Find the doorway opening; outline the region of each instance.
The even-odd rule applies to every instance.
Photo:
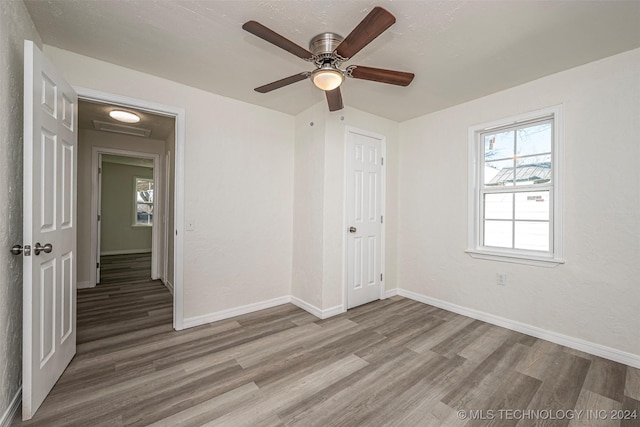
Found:
[[[182,330],[182,221],[184,200],[182,194],[184,127],[184,110],[173,107],[76,87],[79,96],[78,111],[79,142],[78,147],[78,288],[89,288],[125,281],[130,283],[156,281],[171,294],[173,329]],[[139,117],[140,121],[134,124],[118,122],[108,115],[115,109],[127,111]]]
[[[163,201],[156,194],[162,189],[159,181],[166,181],[158,171],[159,156],[142,153],[117,151],[95,147],[95,153],[98,157],[97,243],[96,247],[97,255],[96,274],[97,284],[120,283],[131,283],[160,279],[172,291],[168,285],[171,281],[162,273],[173,268],[166,265],[169,258],[166,253],[169,245],[167,233],[162,233],[169,221],[168,214],[156,206]],[[160,262],[158,258],[158,252],[162,252]],[[158,273],[159,263],[163,272]]]

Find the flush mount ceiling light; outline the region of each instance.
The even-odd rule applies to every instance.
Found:
[[[140,121],[140,117],[133,113],[121,110],[113,110],[109,112],[109,116],[114,119],[126,123],[137,123]]]
[[[342,72],[328,64],[315,70],[312,74],[312,80],[315,86],[322,90],[329,91],[333,90],[339,87],[342,83],[344,79],[344,76]]]

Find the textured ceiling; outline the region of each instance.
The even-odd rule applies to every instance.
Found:
[[[313,68],[310,64],[242,30],[241,25],[248,20],[256,20],[307,49],[310,38],[319,33],[330,31],[346,36],[375,5],[383,6],[396,16],[398,22],[344,65],[363,65],[414,72],[416,76],[412,84],[405,88],[349,78],[342,86],[344,104],[393,120],[402,121],[467,101],[572,67],[640,47],[640,1],[391,1],[299,0],[295,1],[143,0],[120,1],[58,0],[25,0],[26,5],[43,40],[47,44],[172,80],[222,95],[294,115],[325,98],[308,80],[265,94],[255,93],[252,88]]]

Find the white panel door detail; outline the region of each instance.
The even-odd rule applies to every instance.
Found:
[[[25,41],[24,64],[24,214],[23,236],[25,248],[30,245],[30,253],[25,249],[23,262],[23,420],[32,417],[75,354],[76,348],[76,266],[77,112],[77,95],[31,41]],[[51,243],[51,251],[38,250],[38,246],[45,247]]]
[[[364,135],[350,129],[347,133],[346,186],[347,238],[347,308],[358,306],[381,298],[382,270],[381,238],[382,230],[382,139]]]

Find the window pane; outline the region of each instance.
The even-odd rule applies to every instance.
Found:
[[[513,168],[514,163],[512,159],[506,160],[485,162],[484,175],[484,184],[487,186],[512,186],[514,177]]]
[[[150,191],[138,191],[137,194],[137,202],[144,203],[153,203],[153,190],[148,190]]]
[[[494,221],[488,220],[484,222],[484,246],[500,247],[505,248],[512,248],[512,221]]]
[[[520,249],[540,251],[549,251],[549,234],[550,222],[535,222],[517,221],[515,224],[515,248]]]
[[[551,143],[552,135],[550,122],[517,129],[516,154],[520,156],[527,155],[547,153],[551,153]]]
[[[153,181],[148,180],[146,179],[142,179],[138,178],[137,180],[136,178],[136,190],[139,191],[144,191],[151,190],[153,187]]]
[[[484,208],[485,210],[485,219],[513,219],[513,193],[497,193],[495,194],[485,194]]]
[[[137,204],[136,209],[136,220],[138,224],[147,224],[151,225],[153,218],[153,205],[145,204]]]
[[[516,185],[522,185],[541,184],[549,182],[551,179],[551,154],[534,156],[518,158],[516,160]]]
[[[528,192],[516,193],[515,200],[515,219],[520,220],[543,220],[548,221],[550,217],[550,191],[540,191],[538,192]]]
[[[499,133],[486,135],[484,137],[484,155],[485,161],[497,160],[498,159],[513,158],[515,152],[514,141],[514,131],[508,131]]]

